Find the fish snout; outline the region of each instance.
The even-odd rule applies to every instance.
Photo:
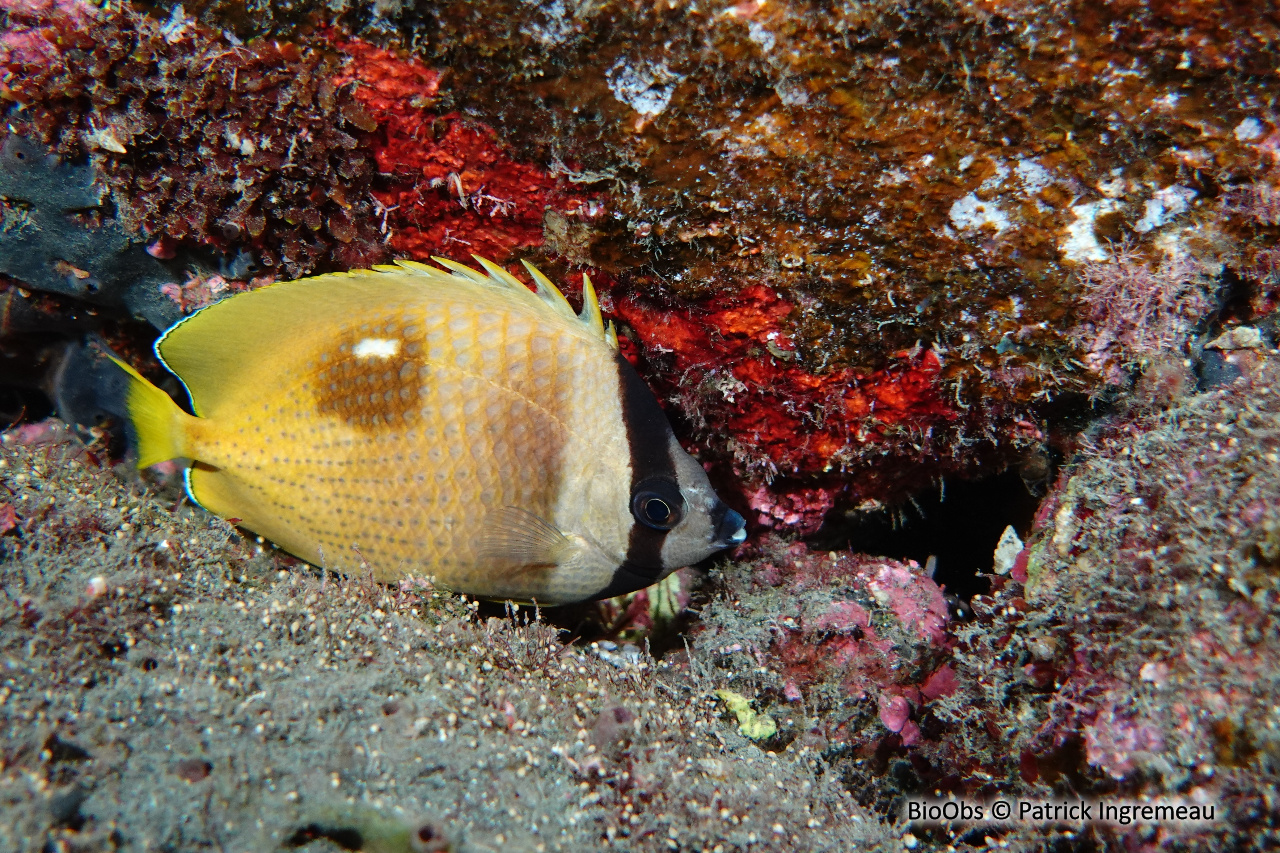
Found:
[[[713,544],[721,548],[734,547],[743,543],[747,538],[745,518],[722,502],[717,502],[717,506],[713,509],[711,514],[714,532]]]

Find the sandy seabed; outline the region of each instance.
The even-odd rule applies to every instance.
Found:
[[[91,461],[75,444],[58,442],[32,447],[4,444],[0,471],[20,524],[4,539],[0,700],[0,848],[7,850],[270,850],[315,840],[306,849],[586,850],[614,844],[625,849],[849,849],[887,842],[893,833],[851,799],[811,750],[765,751],[743,737],[712,691],[718,686],[696,659],[685,667],[563,644],[545,623],[478,617],[473,603],[408,584],[400,589],[293,568],[202,511],[161,501]]]

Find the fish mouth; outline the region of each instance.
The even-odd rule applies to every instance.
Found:
[[[714,527],[714,536],[712,544],[719,548],[726,548],[735,547],[744,543],[747,537],[745,518],[738,513],[721,502],[712,512],[711,516]]]

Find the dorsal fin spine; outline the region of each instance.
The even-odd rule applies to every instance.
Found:
[[[528,291],[528,287],[522,283],[503,268],[491,261],[478,255],[471,255],[483,268],[488,273],[490,278],[501,282],[512,288],[520,287]]]
[[[432,256],[433,261],[448,269],[460,277],[481,284],[490,284],[488,276],[476,270],[458,262],[437,256]]]
[[[400,271],[400,269],[406,269],[415,272],[430,274],[439,274],[438,269],[416,261],[405,259],[398,259],[394,262],[396,266],[389,268],[394,271]]]
[[[541,302],[540,295],[530,290],[528,286],[515,277],[510,273],[496,264],[477,255],[473,255],[489,275],[488,284],[504,287],[524,300],[536,304]]]
[[[484,272],[446,258],[433,256],[432,260],[445,269],[433,267],[416,261],[399,259],[390,265],[375,265],[372,270],[384,273],[411,273],[430,277],[451,275],[480,285],[506,289],[567,319],[576,319],[591,330],[593,334],[614,350],[618,349],[617,334],[612,322],[605,326],[595,289],[588,274],[583,276],[583,309],[576,315],[563,294],[550,279],[528,261],[522,261],[534,281],[536,292],[500,266],[478,255],[473,256]]]
[[[601,339],[605,339],[605,329],[597,296],[588,274],[583,273],[583,308],[579,318],[591,328]]]
[[[537,286],[539,295],[558,313],[567,318],[572,318],[576,316],[567,300],[556,286],[544,274],[528,261],[522,261]]]

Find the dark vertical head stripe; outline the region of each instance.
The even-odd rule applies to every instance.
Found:
[[[673,434],[668,420],[650,389],[627,360],[620,353],[614,356],[617,362],[623,419],[627,430],[631,459],[633,489],[639,482],[652,476],[665,474],[676,482],[676,469],[670,451]]]
[[[674,483],[679,483],[671,451],[674,437],[668,420],[650,389],[627,360],[618,353],[616,359],[623,420],[625,424],[630,455],[632,479],[628,493],[633,495],[638,482],[656,475],[665,475]],[[666,533],[633,521],[626,559],[616,571],[609,585],[596,596],[603,598],[626,593],[651,585],[662,571],[661,551]]]

